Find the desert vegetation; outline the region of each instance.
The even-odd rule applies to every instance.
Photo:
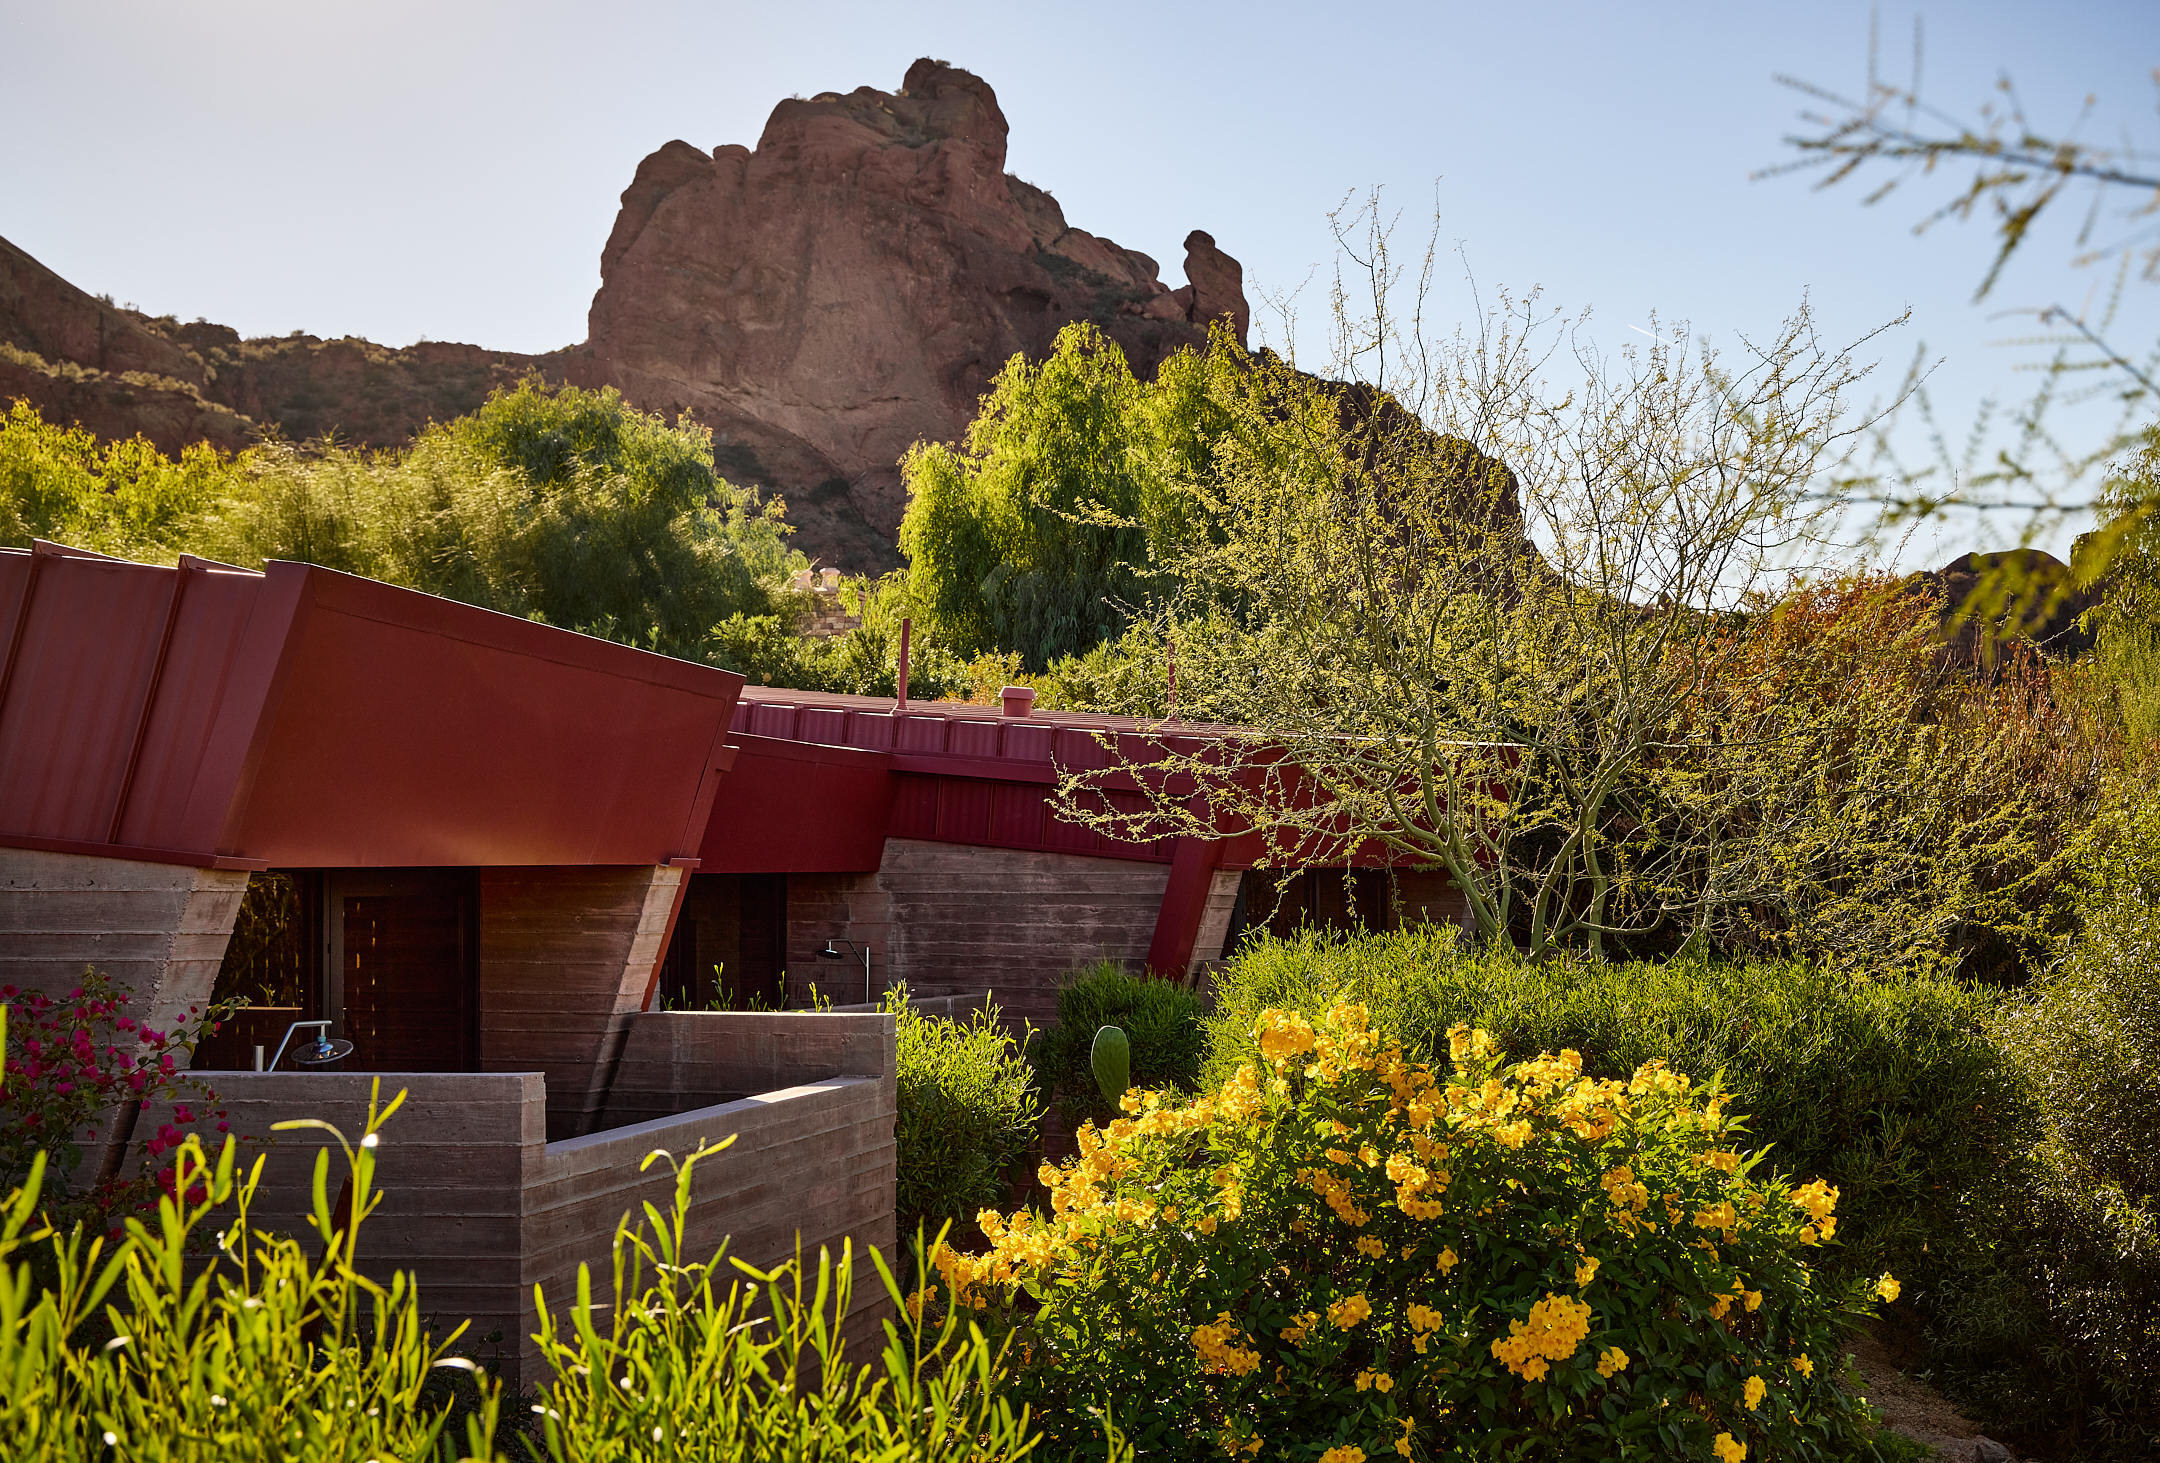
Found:
[[[0,514],[11,542],[42,535],[141,558],[305,559],[803,687],[889,693],[902,617],[915,620],[914,694],[988,697],[1010,679],[1034,684],[1046,706],[1235,723],[1280,776],[1232,785],[1167,749],[1158,770],[1200,789],[1112,815],[1070,776],[1066,811],[1128,833],[1257,828],[1283,870],[1365,841],[1456,877],[1474,930],[1249,942],[1201,997],[1110,970],[1076,972],[1053,1029],[1024,1044],[993,1020],[961,1028],[901,1012],[901,1212],[927,1252],[887,1258],[900,1310],[876,1355],[835,1356],[833,1261],[748,1278],[672,1249],[664,1214],[622,1232],[610,1321],[551,1320],[558,1380],[512,1404],[419,1323],[410,1292],[372,1287],[338,1256],[223,1229],[234,1264],[196,1273],[174,1259],[249,1182],[205,1094],[196,1129],[149,1135],[163,1179],[103,1189],[88,1113],[130,1080],[169,1088],[172,1033],[121,1030],[102,986],[14,1017],[5,1081],[10,1455],[203,1456],[248,1429],[329,1456],[584,1456],[795,1452],[1095,1456],[1452,1457],[1503,1443],[1539,1456],[1896,1457],[1842,1367],[1841,1328],[1872,1315],[1988,1428],[2050,1458],[2126,1456],[2152,1444],[2154,948],[2156,637],[2150,516],[2160,449],[2150,434],[2110,472],[2094,651],[2075,661],[2017,648],[1979,664],[1951,655],[1939,599],[1867,567],[1795,568],[1791,550],[1828,544],[1817,503],[1854,367],[1801,317],[1740,363],[1663,349],[1609,363],[1502,310],[1484,328],[1364,384],[1214,341],[1143,383],[1087,325],[1003,373],[967,441],[910,455],[909,569],[868,585],[863,625],[828,641],[798,636],[784,507],[723,480],[704,433],[597,394],[524,383],[393,453],[270,442],[237,456],[102,443],[16,407],[0,429]],[[1132,1092],[1099,1091],[1086,1054],[1106,1025],[1130,1032]],[[1027,1171],[1049,1109],[1079,1128],[1077,1156]],[[1580,378],[1565,419],[1534,392],[1557,360]],[[771,1307],[777,1330],[736,1329],[750,1305]],[[398,1422],[343,1419],[347,1395]]]
[[[751,1273],[681,1247],[690,1169],[728,1154],[677,1155],[678,1209],[627,1220],[578,1306],[541,1324],[554,1377],[511,1399],[406,1285],[363,1278],[318,1171],[314,1247],[254,1227],[250,1161],[203,1087],[127,1184],[100,1113],[117,1101],[187,1093],[183,1032],[141,1030],[94,971],[70,997],[15,1003],[0,1091],[0,1451],[10,1457],[1055,1458],[1905,1458],[1843,1362],[1852,1327],[1873,1325],[1993,1432],[2052,1460],[2145,1456],[2160,1448],[2160,1127],[2150,1095],[2159,1052],[2160,430],[2141,417],[2101,462],[2100,525],[2075,561],[2094,647],[2076,658],[2021,641],[2011,571],[1956,605],[1839,536],[1884,481],[1861,462],[1883,419],[1862,403],[1869,341],[1827,342],[1803,307],[1770,336],[1713,352],[1676,327],[1617,355],[1535,297],[1506,298],[1446,337],[1421,330],[1432,257],[1399,264],[1372,208],[1341,215],[1331,357],[1318,373],[1218,329],[1143,378],[1097,323],[1001,370],[964,438],[909,451],[901,571],[845,587],[865,612],[844,635],[806,638],[785,503],[728,481],[709,433],[597,392],[527,380],[387,451],[271,439],[236,454],[101,440],[15,404],[0,425],[0,543],[46,537],[129,558],[313,562],[802,689],[892,695],[908,620],[913,695],[987,700],[1015,681],[1056,709],[1232,727],[1253,778],[1165,738],[1124,804],[1101,799],[1103,772],[1064,774],[1061,813],[1122,837],[1259,835],[1262,874],[1341,863],[1357,848],[1452,878],[1469,927],[1250,938],[1201,991],[1104,968],[1073,972],[1048,1032],[929,1020],[897,998],[901,1255],[877,1257],[894,1311],[869,1349],[840,1347],[850,1256]],[[356,1224],[365,1224],[392,1098],[345,1149]],[[1091,1057],[1113,1027],[1127,1064],[1113,1083]],[[1045,1116],[1073,1131],[1074,1152],[1045,1159]],[[1902,153],[1860,126],[1861,163]]]

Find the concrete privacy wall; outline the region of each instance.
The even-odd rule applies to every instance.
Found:
[[[812,953],[831,935],[872,946],[875,990],[904,979],[914,995],[933,996],[990,990],[1008,1020],[1053,1021],[1059,980],[1071,968],[1107,958],[1137,972],[1146,958],[1169,875],[1167,864],[892,838],[887,841],[882,865],[874,875],[792,875],[789,880],[788,971],[790,1001],[806,1003],[811,981],[840,1004],[860,1000],[860,963],[816,961]],[[1220,953],[1222,929],[1207,950],[1204,929],[1196,959]]]
[[[76,985],[85,966],[95,966],[135,994],[130,1013],[162,1029],[177,1026],[191,1005],[207,1005],[244,894],[247,873],[0,847],[0,984],[57,995]]]
[[[649,1012],[636,1017],[616,1072],[602,1121],[610,1128],[842,1074],[874,1076],[896,1082],[892,1059],[896,1022],[882,1013],[837,1014],[826,1012]]]
[[[447,1327],[467,1317],[474,1323],[461,1345],[487,1356],[496,1348],[477,1340],[497,1330],[511,1383],[542,1380],[531,1291],[537,1284],[559,1316],[574,1296],[577,1265],[588,1264],[604,1288],[612,1235],[621,1217],[648,1201],[667,1212],[674,1184],[667,1165],[638,1166],[656,1148],[682,1156],[732,1135],[736,1143],[697,1166],[689,1241],[691,1253],[710,1255],[727,1239],[730,1252],[764,1268],[794,1256],[853,1240],[858,1256],[848,1334],[866,1339],[888,1304],[865,1247],[893,1248],[895,1079],[892,1018],[719,1013],[665,1013],[638,1019],[634,1051],[682,1050],[704,1085],[754,1095],[654,1117],[583,1137],[549,1143],[546,1086],[540,1073],[381,1074],[383,1096],[409,1093],[377,1150],[383,1205],[362,1227],[360,1253],[371,1274],[408,1270],[418,1282],[422,1307]],[[236,1132],[267,1137],[275,1121],[319,1117],[357,1139],[375,1077],[368,1074],[206,1073]],[[331,1199],[345,1170],[343,1154],[313,1131],[276,1134],[251,1220],[259,1227],[311,1238],[312,1171],[317,1151],[330,1148]],[[651,1088],[679,1085],[641,1064]],[[145,1132],[168,1119],[169,1108],[144,1114]],[[775,1072],[794,1081],[770,1090],[757,1086]],[[822,1023],[822,1039],[801,1023]],[[807,1037],[817,1056],[797,1049]]]
[[[547,1077],[548,1137],[565,1138],[592,1131],[612,1069],[661,955],[668,919],[685,870],[673,866],[491,867],[480,871],[478,955],[480,1066],[486,1072],[542,1071]]]

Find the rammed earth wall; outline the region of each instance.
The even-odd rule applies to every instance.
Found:
[[[181,1025],[190,1005],[207,1005],[249,877],[245,872],[14,848],[0,848],[0,984],[60,996],[77,984],[86,966],[94,966],[133,993],[132,1014],[163,1029]]]
[[[361,1226],[361,1256],[371,1274],[409,1271],[418,1282],[421,1305],[446,1327],[471,1319],[460,1346],[488,1358],[499,1350],[512,1384],[542,1379],[531,1293],[536,1284],[559,1314],[575,1294],[577,1267],[589,1264],[603,1289],[615,1225],[648,1201],[665,1211],[672,1202],[673,1177],[665,1163],[639,1170],[644,1155],[661,1148],[679,1157],[732,1136],[732,1147],[699,1163],[694,1183],[689,1249],[708,1255],[721,1247],[761,1267],[852,1241],[856,1255],[850,1336],[866,1339],[889,1304],[866,1249],[893,1249],[896,1089],[892,1016],[700,1012],[643,1014],[631,1028],[618,1088],[597,1133],[549,1142],[547,1085],[541,1073],[388,1074],[205,1073],[237,1132],[265,1138],[279,1120],[318,1117],[357,1140],[375,1081],[386,1099],[403,1088],[407,1101],[385,1129],[378,1152],[382,1207]],[[312,1176],[317,1153],[329,1148],[332,1200],[346,1164],[326,1134],[305,1130],[274,1135],[251,1221],[259,1227],[311,1238]],[[146,1132],[169,1118],[169,1108],[143,1117]]]

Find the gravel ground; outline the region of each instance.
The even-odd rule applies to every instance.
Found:
[[[2009,1463],[2017,1457],[2004,1446],[1986,1438],[1950,1401],[1921,1380],[1901,1372],[1890,1348],[1874,1334],[1862,1332],[1853,1339],[1850,1350],[1864,1382],[1866,1399],[1883,1411],[1887,1427],[1936,1450],[1944,1463]]]

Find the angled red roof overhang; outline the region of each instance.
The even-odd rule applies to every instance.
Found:
[[[889,699],[751,686],[738,701],[729,742],[741,755],[715,801],[700,852],[706,872],[869,872],[880,867],[886,837],[1198,867],[1203,845],[1205,870],[1245,870],[1269,855],[1264,832],[1246,831],[1207,841],[1187,836],[1123,839],[1062,816],[1056,791],[1061,772],[1095,771],[1095,797],[1142,823],[1151,801],[1137,781],[1167,748],[1188,755],[1217,746],[1229,776],[1272,755],[1259,735],[1238,727],[1078,713],[1001,714],[990,706],[945,702],[901,706]],[[1402,861],[1378,840],[1344,848],[1341,841],[1311,836],[1297,849],[1273,851],[1275,865],[1382,867]],[[1290,796],[1315,796],[1292,772]]]
[[[233,867],[314,867],[657,863],[695,855],[729,753],[723,743],[743,678],[316,566],[273,562],[261,574],[184,557],[177,569],[136,564],[43,543],[0,557],[0,844]]]

